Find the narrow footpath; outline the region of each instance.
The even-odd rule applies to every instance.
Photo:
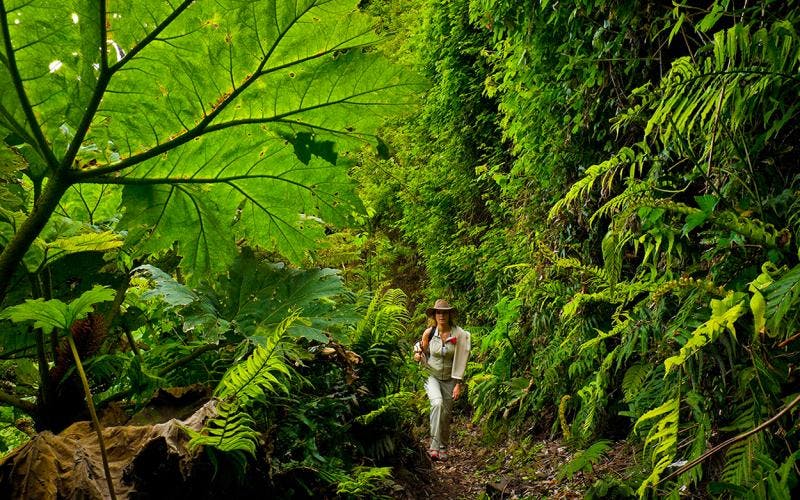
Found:
[[[474,499],[481,498],[501,499],[534,498],[566,499],[583,498],[586,490],[600,477],[613,474],[620,462],[630,460],[630,450],[623,442],[617,445],[589,471],[579,471],[570,478],[557,479],[562,467],[573,458],[575,451],[558,440],[548,440],[529,438],[518,441],[511,439],[501,445],[495,445],[490,448],[483,443],[480,427],[471,423],[466,415],[457,415],[454,420],[451,453],[446,461],[431,461],[432,474],[429,487],[418,498]]]

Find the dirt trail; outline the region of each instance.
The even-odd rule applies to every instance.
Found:
[[[562,499],[583,498],[585,490],[602,474],[613,473],[616,461],[623,459],[626,453],[622,448],[597,464],[591,473],[578,472],[570,479],[556,480],[557,476],[563,465],[572,458],[574,451],[559,440],[546,440],[529,438],[518,441],[511,439],[506,443],[489,448],[484,444],[479,426],[473,425],[466,416],[456,416],[453,422],[453,433],[450,456],[446,461],[433,461],[429,497],[460,499],[477,499],[484,493],[490,498],[512,499],[517,498],[547,498]]]

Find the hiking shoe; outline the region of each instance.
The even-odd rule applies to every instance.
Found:
[[[430,456],[431,460],[438,460],[440,457],[439,451],[438,450],[430,449],[429,451],[428,449],[429,458]]]
[[[447,450],[441,449],[440,448],[438,455],[440,460],[447,460],[449,457]]]

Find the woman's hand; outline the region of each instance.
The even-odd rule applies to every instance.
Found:
[[[459,399],[460,396],[462,392],[462,384],[463,383],[459,382],[454,386],[452,397],[453,396],[454,401],[455,400]]]

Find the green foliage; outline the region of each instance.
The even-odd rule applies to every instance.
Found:
[[[391,26],[406,43],[396,49],[398,59],[413,59],[420,72],[431,82],[418,114],[402,121],[384,135],[390,152],[390,158],[367,157],[356,173],[365,202],[371,212],[366,224],[370,236],[379,242],[373,262],[391,286],[403,288],[416,305],[434,296],[448,296],[458,305],[470,303],[472,307],[464,310],[475,317],[490,318],[496,296],[492,293],[499,282],[507,283],[510,277],[503,274],[503,267],[510,263],[507,253],[501,251],[506,223],[499,218],[492,195],[498,193],[490,172],[508,157],[499,132],[496,103],[483,92],[482,84],[490,70],[485,55],[491,34],[484,29],[478,29],[469,22],[469,1],[404,0],[369,2],[374,9],[402,9],[404,24]]]
[[[711,304],[712,315],[709,320],[692,332],[691,336],[681,348],[678,355],[665,359],[665,377],[673,367],[684,364],[688,356],[697,350],[702,348],[708,343],[714,341],[719,334],[726,330],[730,332],[731,336],[735,339],[736,335],[734,324],[744,313],[744,308],[738,294],[730,293],[725,299],[721,300],[712,299]]]
[[[297,263],[322,234],[325,224],[342,224],[361,208],[346,174],[349,152],[370,140],[386,116],[411,104],[421,82],[410,72],[402,70],[372,48],[382,39],[373,29],[373,20],[357,10],[349,0],[293,2],[183,2],[173,5],[138,3],[91,8],[68,2],[50,10],[35,2],[4,6],[1,21],[4,41],[0,83],[9,90],[0,100],[0,130],[7,144],[20,153],[8,175],[20,172],[33,188],[36,206],[15,204],[2,228],[6,239],[1,262],[3,293],[21,258],[36,259],[35,240],[62,201],[80,200],[79,204],[62,205],[69,218],[107,219],[107,200],[120,200],[122,218],[112,224],[124,232],[129,259],[175,247],[186,275],[196,283],[204,273],[222,271],[235,257],[238,238],[279,252]],[[119,245],[117,237],[94,249]],[[301,48],[294,40],[309,40]]]
[[[58,338],[45,335],[86,315],[94,304],[114,300],[103,312],[109,331],[86,333],[99,344],[98,355],[85,360],[91,388],[101,402],[123,399],[134,411],[159,385],[217,384],[216,414],[202,432],[193,434],[192,446],[206,445],[212,459],[232,459],[241,471],[267,437],[274,440],[276,477],[297,463],[344,479],[341,495],[377,494],[390,484],[388,473],[380,468],[349,471],[364,458],[359,436],[347,436],[348,425],[382,432],[394,441],[381,458],[403,449],[396,422],[407,417],[402,379],[386,372],[385,360],[394,369],[405,365],[398,342],[408,319],[403,292],[388,291],[366,312],[345,287],[340,273],[330,268],[299,269],[292,266],[309,260],[323,236],[365,214],[348,173],[360,149],[373,142],[385,158],[387,144],[375,134],[386,118],[413,106],[424,83],[415,73],[389,60],[379,46],[386,36],[353,0],[182,2],[102,3],[92,6],[70,1],[54,6],[40,1],[3,3],[0,12],[0,204],[0,303],[9,304],[2,317],[35,324],[24,347],[16,345],[22,329],[4,328],[1,355],[25,357],[35,348],[38,383],[12,385],[25,400],[3,394],[3,400],[27,410],[49,397],[48,366],[57,358]],[[318,354],[329,341],[344,356],[331,359]],[[358,376],[352,359],[365,360],[363,385],[352,386]],[[341,450],[317,432],[351,442]],[[93,260],[91,268],[70,268],[79,259]],[[363,350],[363,358],[348,349],[353,341]],[[287,423],[277,432],[270,422]]]
[[[722,440],[735,415],[729,409],[755,405],[759,416],[737,432],[752,428],[780,407],[794,381],[789,368],[796,360],[798,287],[796,138],[799,56],[797,2],[765,1],[755,5],[718,1],[706,7],[597,1],[527,6],[501,0],[476,0],[469,3],[470,30],[447,4],[424,2],[428,23],[422,30],[407,29],[416,39],[435,36],[443,43],[416,56],[434,82],[420,116],[389,139],[391,158],[370,164],[394,170],[382,190],[361,176],[368,205],[376,211],[370,228],[416,251],[430,284],[424,291],[465,301],[467,319],[484,330],[469,394],[474,416],[498,435],[533,429],[556,429],[557,405],[575,438],[587,443],[626,436],[644,449],[646,470],[627,486],[627,494],[677,495],[721,478],[715,466],[704,463],[664,483],[669,468],[701,456],[708,447]],[[758,478],[780,482],[778,469],[800,447],[794,434],[783,444],[764,440],[759,457],[745,464]],[[465,87],[480,74],[486,100],[478,107]],[[482,141],[460,129],[458,119],[481,131]],[[476,154],[465,154],[456,147],[471,144]],[[378,252],[376,259],[394,257],[391,251]],[[399,191],[400,201],[386,201]]]
[[[585,498],[591,500],[595,500],[599,498],[636,498],[635,490],[626,483],[612,476],[608,476],[597,480],[586,492]]]
[[[568,478],[571,479],[578,471],[590,472],[593,466],[610,448],[610,441],[606,440],[601,440],[594,443],[586,449],[578,452],[574,455],[570,461],[563,465],[558,474],[558,479]]]
[[[287,381],[291,373],[285,357],[285,346],[287,330],[297,320],[297,316],[288,316],[265,340],[265,345],[255,347],[250,355],[243,361],[231,367],[223,377],[215,390],[214,395],[218,402],[216,406],[217,416],[208,420],[202,430],[198,432],[187,429],[192,438],[189,443],[189,447],[205,446],[212,447],[236,456],[244,453],[255,456],[259,435],[254,429],[255,422],[245,411],[256,403],[265,403],[268,394],[280,392],[286,393],[290,390]],[[240,458],[236,461],[243,467],[247,462]]]
[[[394,484],[392,480],[392,469],[389,467],[357,467],[350,478],[340,481],[337,486],[337,494],[341,495],[345,498],[362,498],[367,497],[371,498],[386,499],[393,498],[388,493],[390,487]]]
[[[0,459],[13,449],[29,440],[29,437],[16,426],[25,423],[18,411],[9,406],[2,406],[0,409]]]
[[[0,319],[9,319],[14,322],[34,321],[34,327],[42,329],[45,333],[49,333],[54,329],[59,329],[63,331],[68,331],[73,322],[86,317],[93,309],[95,304],[113,300],[115,292],[105,287],[97,285],[70,303],[65,303],[57,299],[45,300],[41,299],[29,300],[22,304],[6,308],[0,315]]]
[[[318,342],[328,342],[327,331],[336,325],[355,321],[346,308],[338,311],[334,299],[345,292],[340,275],[333,269],[294,269],[267,261],[245,247],[227,272],[195,289],[190,289],[162,271],[151,266],[140,266],[136,271],[149,278],[138,299],[146,302],[163,301],[167,308],[176,311],[181,330],[194,333],[198,338],[211,341],[223,339],[237,341],[245,338],[256,344],[263,344],[262,337],[278,327],[285,318],[296,312],[306,320],[289,325],[289,334]]]

